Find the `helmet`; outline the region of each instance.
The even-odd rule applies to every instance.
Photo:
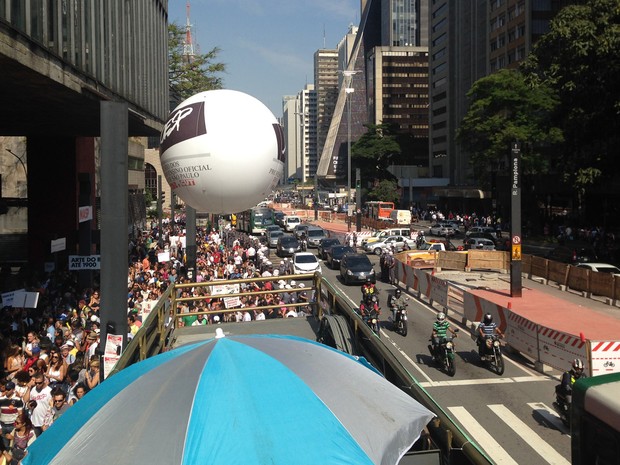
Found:
[[[371,300],[374,304],[375,303],[377,302],[377,298],[374,294],[371,298]]]
[[[437,321],[441,322],[445,320],[446,319],[446,315],[442,312],[439,312],[436,317]]]
[[[575,359],[572,364],[572,368],[573,370],[578,372],[582,372],[584,368],[583,362],[579,359]]]
[[[491,314],[490,313],[486,313],[483,320],[486,325],[490,324],[493,322],[493,318]]]
[[[397,298],[401,296],[401,291],[400,289],[396,289],[394,294]]]
[[[372,279],[369,277],[366,278],[366,283],[369,284],[373,283],[372,282]]]

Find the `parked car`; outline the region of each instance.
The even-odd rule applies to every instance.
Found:
[[[496,248],[495,244],[492,240],[485,238],[476,238],[466,237],[464,241],[464,249],[467,250],[475,249],[476,250],[495,250]]]
[[[326,231],[319,227],[313,226],[307,229],[306,235],[308,247],[318,248],[319,242],[323,239],[327,237]]]
[[[381,255],[384,250],[388,251],[393,249],[397,252],[401,252],[405,248],[405,244],[408,244],[409,248],[412,249],[415,247],[415,241],[408,237],[398,235],[394,236],[388,236],[375,242],[367,243],[363,250],[369,253],[373,253],[377,255]]]
[[[546,258],[550,260],[571,264],[598,262],[598,257],[595,250],[590,245],[578,244],[574,244],[567,244],[558,246],[549,252]]]
[[[588,269],[595,272],[610,273],[616,276],[620,276],[620,268],[610,264],[595,262],[590,263],[578,263],[575,267]]]
[[[279,238],[285,235],[285,233],[280,229],[276,230],[268,231],[266,235],[267,235],[267,241],[268,247],[272,248],[276,248]]]
[[[283,235],[278,238],[276,248],[276,255],[280,257],[292,256],[295,253],[301,251],[301,246],[298,240],[294,236],[290,235]]]
[[[372,264],[367,256],[363,254],[351,253],[347,253],[342,258],[340,264],[340,275],[345,285],[348,285],[354,283],[363,283],[369,278],[374,284],[376,281],[376,275]]]
[[[344,245],[334,245],[328,249],[327,253],[327,257],[326,261],[329,267],[333,269],[339,269],[342,257],[347,253],[355,253],[355,251],[352,247]]]
[[[340,241],[336,238],[325,238],[320,240],[317,249],[317,253],[320,259],[327,260],[327,252],[329,248],[335,245],[341,245]]]
[[[453,236],[456,232],[454,228],[451,224],[447,223],[437,223],[430,226],[429,231],[429,235],[440,236]]]
[[[322,271],[318,258],[311,252],[299,252],[293,254],[292,259],[293,274],[301,274],[312,273],[316,271]]]

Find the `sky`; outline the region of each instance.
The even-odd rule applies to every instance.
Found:
[[[215,61],[224,63],[227,69],[223,76],[224,88],[244,92],[258,99],[266,105],[278,119],[282,114],[282,100],[284,95],[296,95],[308,83],[313,83],[313,59],[315,51],[322,48],[335,48],[347,32],[350,24],[358,26],[360,19],[360,0],[190,0],[190,23],[193,27],[193,38],[195,51],[205,54],[217,46],[220,51]],[[168,0],[168,21],[185,26],[187,0]]]

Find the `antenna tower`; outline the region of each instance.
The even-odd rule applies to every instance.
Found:
[[[191,2],[187,1],[186,6],[186,30],[185,39],[183,43],[183,57],[186,62],[192,62],[195,57],[192,35],[191,31],[192,27],[190,20],[190,3]]]

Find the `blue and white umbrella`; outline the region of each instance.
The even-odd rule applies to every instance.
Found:
[[[108,379],[72,407],[30,446],[24,465],[104,463],[109,464],[241,464],[309,464],[373,464],[394,465],[414,443],[433,414],[380,375],[365,362],[312,341],[291,336],[257,335],[212,339],[164,353],[131,366]]]

